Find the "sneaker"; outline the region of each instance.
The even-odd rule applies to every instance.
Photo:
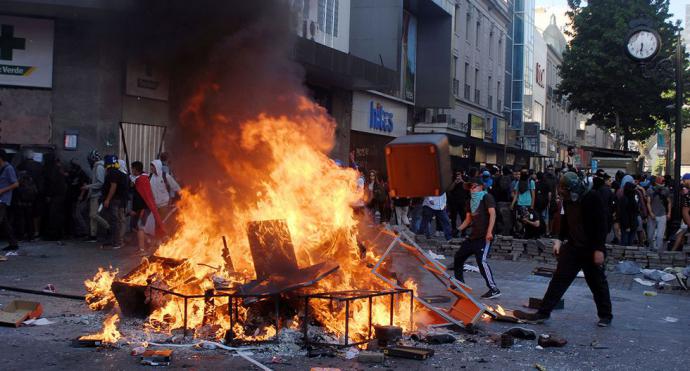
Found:
[[[550,317],[549,315],[538,312],[533,313],[521,311],[522,310],[514,310],[513,315],[518,319],[537,323],[541,323],[546,320]]]
[[[496,288],[492,289],[491,289],[487,292],[481,296],[481,298],[486,299],[492,299],[501,296],[501,291]]]
[[[612,319],[610,318],[600,318],[597,324],[598,327],[609,327],[612,321]]]
[[[18,250],[18,246],[16,245],[9,245],[7,246],[1,250],[5,251],[13,251]]]

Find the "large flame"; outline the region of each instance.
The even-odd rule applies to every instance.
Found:
[[[108,270],[102,269],[101,267],[93,278],[84,282],[85,285],[88,292],[86,296],[86,301],[88,304],[90,309],[95,310],[101,310],[113,302],[114,298],[111,288],[112,283],[118,273],[117,269],[113,270],[110,266]]]
[[[211,121],[200,113],[201,106],[210,90],[202,90],[192,99],[183,117],[185,125],[197,125],[213,132],[211,143],[202,144],[212,148],[211,154],[222,164],[217,176],[238,179],[238,173],[257,190],[252,194],[240,193],[232,182],[203,182],[199,187],[183,189],[178,215],[179,226],[175,235],[157,249],[155,256],[185,261],[175,269],[165,268],[158,262],[148,262],[144,270],[127,278],[127,282],[142,285],[151,285],[187,294],[201,294],[214,287],[213,279],[220,277],[224,280],[246,282],[255,278],[247,234],[247,225],[250,221],[284,219],[288,225],[299,266],[304,267],[326,261],[339,263],[340,270],[308,289],[312,291],[378,290],[387,288],[371,274],[366,264],[377,258],[370,252],[363,259],[357,241],[358,225],[352,206],[361,199],[361,191],[357,185],[357,171],[340,167],[326,155],[334,143],[334,123],[325,110],[306,98],[300,98],[296,113],[289,116],[274,116],[262,113],[240,125],[240,130],[229,130],[230,118],[222,115],[211,115]],[[227,320],[227,299],[192,300],[188,310],[188,326],[194,328],[210,325],[210,331],[218,337],[230,326]],[[183,299],[152,293],[152,302],[158,305],[149,319],[149,327],[159,331],[183,327]],[[344,333],[344,309],[326,301],[314,300],[310,311],[329,331],[341,337]],[[349,340],[361,340],[368,333],[368,300],[359,300],[350,305]],[[389,324],[390,299],[373,300],[372,324]],[[246,334],[241,324],[235,324],[235,335],[251,339],[268,338],[277,332],[266,319],[264,326]],[[395,305],[395,323],[409,330],[412,325],[408,320],[409,305],[398,299]],[[242,152],[263,155],[261,166],[235,158],[239,147]],[[224,255],[221,237],[226,235],[234,273],[230,271]],[[86,285],[93,294],[106,277],[100,270],[93,283]],[[241,306],[240,318],[247,321],[247,310]],[[414,287],[414,282],[406,282],[405,287]],[[217,197],[219,192],[223,195],[221,205]],[[104,300],[113,298],[98,294]]]

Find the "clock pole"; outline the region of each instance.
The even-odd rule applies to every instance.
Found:
[[[676,44],[676,57],[675,80],[676,89],[675,93],[676,103],[675,143],[674,181],[674,198],[675,214],[672,219],[678,219],[682,221],[682,209],[680,196],[681,172],[681,149],[683,124],[682,119],[683,93],[684,86],[683,83],[683,57],[681,33],[679,27]]]

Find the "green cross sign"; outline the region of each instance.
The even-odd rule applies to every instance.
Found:
[[[13,54],[13,50],[25,50],[25,38],[14,38],[14,26],[2,24],[0,28],[0,60],[12,60]]]

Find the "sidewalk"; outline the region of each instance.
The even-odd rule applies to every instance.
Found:
[[[610,277],[615,318],[611,328],[596,328],[596,314],[591,295],[583,279],[578,279],[565,296],[565,309],[554,312],[551,320],[540,326],[526,326],[540,333],[555,333],[570,341],[565,348],[535,349],[536,342],[520,340],[511,349],[502,349],[490,339],[489,334],[502,332],[512,325],[498,322],[481,322],[479,334],[457,333],[463,340],[454,344],[429,346],[437,353],[425,362],[387,358],[384,369],[430,370],[487,369],[533,370],[536,362],[550,370],[566,369],[575,370],[686,369],[690,346],[690,296],[660,293],[656,297],[647,297],[641,293],[648,288],[632,282],[632,277],[611,272]],[[38,300],[44,305],[44,317],[57,323],[47,326],[12,328],[0,327],[0,352],[3,356],[3,369],[11,370],[56,369],[144,369],[130,353],[129,347],[106,351],[84,348],[71,348],[69,341],[81,334],[98,331],[104,314],[90,311],[83,302],[4,291],[0,291],[0,304],[5,305],[13,299]],[[8,261],[0,262],[0,284],[38,290],[51,282],[60,293],[84,294],[83,281],[93,275],[99,266],[113,265],[125,273],[141,259],[132,246],[115,251],[99,249],[97,244],[68,241],[65,246],[42,242],[21,245],[20,256],[9,256]],[[531,297],[542,297],[549,279],[530,275],[535,264],[528,262],[490,261],[503,296],[487,303],[491,305],[499,304],[509,309],[518,309]],[[224,368],[251,369],[246,361],[219,350],[175,350],[174,363],[168,368]],[[372,366],[338,358],[309,358],[302,356],[281,356],[290,364],[270,364],[274,352],[256,352],[255,358],[273,369],[307,370],[311,367],[337,367],[343,369],[367,369]],[[484,282],[479,273],[466,273],[467,280],[477,296],[485,291]],[[594,349],[591,345],[593,341],[608,349]],[[673,323],[665,321],[665,317],[675,317],[679,322]],[[125,319],[130,325],[137,320]]]

